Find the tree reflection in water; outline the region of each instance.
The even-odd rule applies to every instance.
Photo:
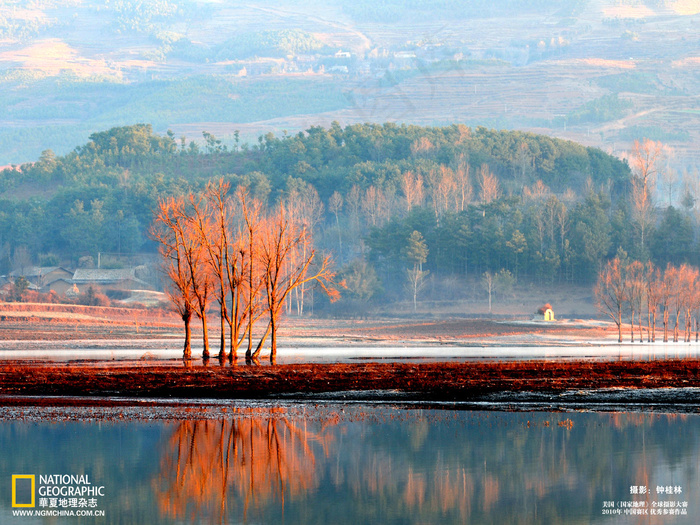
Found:
[[[244,408],[223,420],[182,421],[173,425],[160,459],[160,472],[152,483],[161,519],[209,523],[250,522],[333,523],[353,525],[357,523],[560,523],[587,522],[600,517],[603,500],[629,501],[631,485],[684,485],[684,497],[695,505],[698,471],[694,462],[700,448],[700,418],[686,415],[634,413],[561,413],[419,412],[386,408],[312,407],[298,408]],[[661,498],[648,493],[647,505]]]
[[[245,415],[227,420],[184,421],[176,423],[161,460],[161,474],[153,483],[159,509],[163,515],[176,519],[201,520],[204,515],[212,516],[212,521],[225,522],[229,509],[241,510],[245,519],[251,506],[258,509],[274,501],[284,506],[285,499],[313,490],[319,481],[316,475],[316,456],[319,450],[326,456],[332,436],[322,427],[320,432],[309,432],[304,422],[296,423],[285,417],[283,408],[266,410],[247,410]]]

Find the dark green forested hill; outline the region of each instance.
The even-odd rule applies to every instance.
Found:
[[[402,293],[406,270],[413,266],[416,243],[426,250],[423,266],[433,279],[479,277],[488,271],[518,280],[588,282],[594,278],[601,263],[622,248],[637,258],[650,258],[657,263],[695,261],[697,226],[687,210],[655,210],[642,242],[629,195],[632,174],[627,164],[596,149],[540,135],[455,125],[438,128],[389,124],[317,127],[293,136],[263,136],[254,147],[226,147],[214,136],[205,132],[202,144],[186,143],[171,135],[156,136],[149,125],[140,124],[92,134],[88,143],[61,157],[46,150],[36,162],[0,173],[0,261],[2,273],[11,270],[19,254],[38,263],[76,264],[81,256],[107,252],[127,254],[156,251],[146,233],[158,198],[202,189],[209,179],[222,177],[236,185],[246,183],[254,195],[272,204],[282,198],[295,198],[313,219],[317,246],[333,253],[349,288],[345,296],[363,301],[382,291],[388,297]]]

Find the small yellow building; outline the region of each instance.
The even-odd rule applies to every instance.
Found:
[[[555,321],[554,313],[551,304],[546,304],[539,308],[535,317],[535,320],[539,320],[544,321],[551,322]]]

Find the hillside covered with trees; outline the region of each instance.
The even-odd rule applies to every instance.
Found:
[[[148,125],[139,124],[92,134],[88,143],[61,157],[46,150],[36,162],[0,173],[0,273],[7,273],[22,263],[79,265],[81,257],[107,253],[126,255],[157,252],[157,245],[147,234],[160,199],[202,191],[209,180],[221,178],[235,188],[244,184],[253,197],[272,206],[281,201],[292,203],[312,230],[316,249],[333,255],[339,277],[348,286],[338,307],[357,308],[375,301],[392,301],[429,295],[458,300],[466,282],[480,287],[487,276],[493,276],[497,289],[506,290],[516,282],[592,284],[604,264],[621,248],[635,258],[659,264],[698,264],[695,194],[687,187],[683,209],[661,208],[652,200],[653,181],[660,177],[660,160],[633,151],[630,165],[599,150],[540,135],[461,126],[423,127],[390,124],[314,127],[302,134],[261,137],[256,145],[228,148],[207,132],[201,145],[176,138],[172,133],[157,136]]]

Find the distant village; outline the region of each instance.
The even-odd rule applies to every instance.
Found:
[[[291,55],[286,58],[259,58],[216,63],[241,77],[275,74],[329,74],[356,78],[382,77],[388,72],[413,69],[419,64],[433,64],[445,61],[461,61],[468,57],[460,50],[448,47],[441,43],[428,43],[422,42],[414,45],[408,44],[401,49],[374,48],[364,54],[357,54],[342,48],[330,53],[302,54]],[[478,52],[478,56],[468,55],[470,59],[493,58],[484,53]]]
[[[23,292],[27,292],[29,300],[34,295],[38,300],[40,294],[42,300],[51,299],[55,302],[76,302],[82,296],[105,297],[111,302],[122,304],[137,304],[152,307],[168,300],[164,293],[157,291],[153,283],[152,272],[146,265],[126,268],[82,268],[72,269],[61,266],[32,266],[12,271],[9,275],[0,276],[0,300],[17,300],[12,296],[17,292],[18,282],[24,280]]]

